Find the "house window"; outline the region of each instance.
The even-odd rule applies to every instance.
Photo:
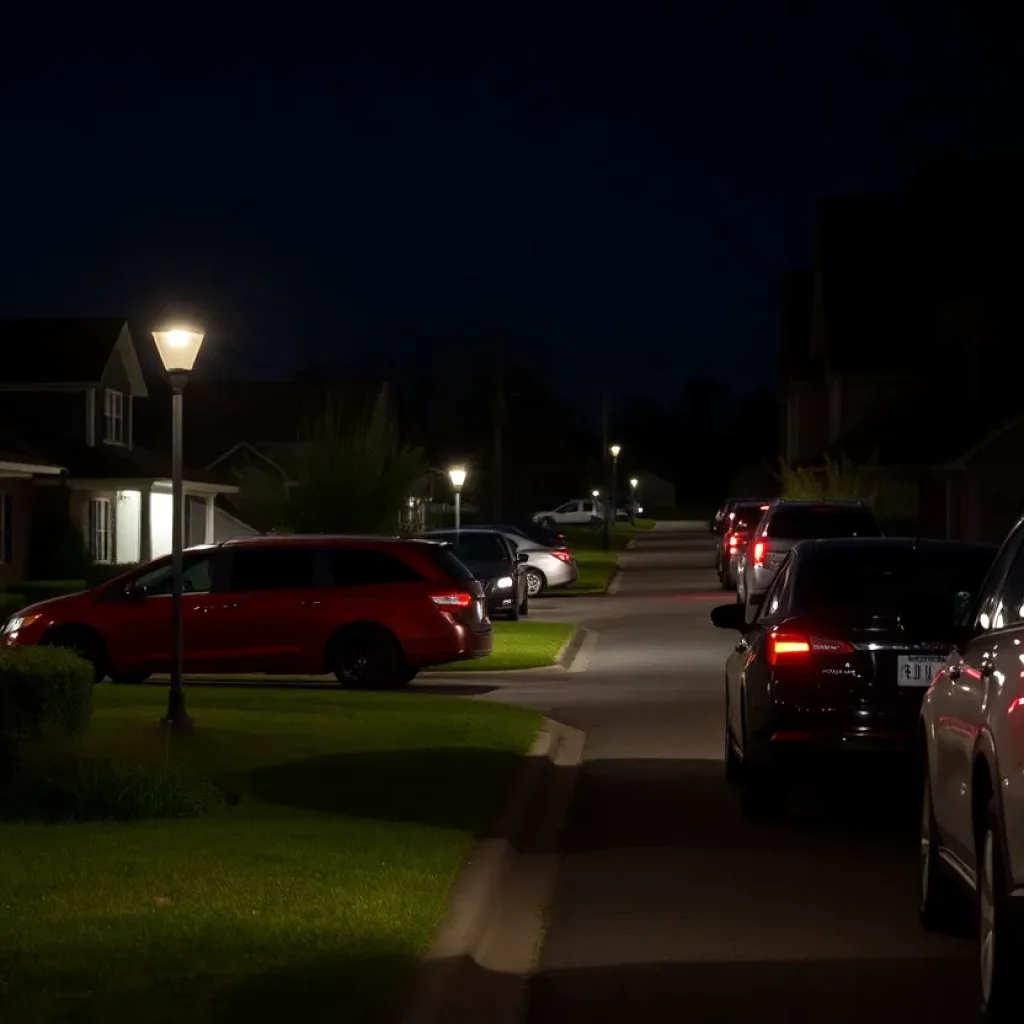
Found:
[[[104,440],[110,444],[125,444],[124,405],[124,393],[114,390],[106,390],[105,394],[104,411],[105,429]]]
[[[108,564],[113,562],[114,554],[113,501],[108,498],[98,498],[90,501],[89,510],[89,524],[90,550],[94,562]]]
[[[3,495],[0,499],[0,564],[9,564],[13,563],[14,547],[14,538],[13,507],[14,499],[12,495]]]

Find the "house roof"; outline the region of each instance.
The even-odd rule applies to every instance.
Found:
[[[4,355],[0,376],[6,383],[43,384],[95,384],[100,382],[113,352],[127,326],[124,318],[69,318],[65,319],[24,319],[0,320],[0,342]]]

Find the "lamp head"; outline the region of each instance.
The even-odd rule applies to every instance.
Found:
[[[621,452],[621,446],[617,444],[612,444],[609,449],[611,454],[614,459],[618,458]]]
[[[456,491],[460,491],[465,482],[467,475],[467,470],[461,466],[455,466],[448,469],[448,475],[452,486]]]

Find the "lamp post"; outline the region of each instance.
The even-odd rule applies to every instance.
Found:
[[[604,547],[606,551],[610,549],[610,532],[613,521],[616,515],[617,462],[622,448],[619,444],[612,444],[609,448],[612,459],[609,495],[609,506],[606,510],[604,526]]]
[[[467,470],[461,466],[454,466],[449,469],[448,474],[454,492],[455,506],[455,525],[456,539],[458,542],[461,526],[461,491],[467,476]]]
[[[183,586],[183,515],[184,510],[182,436],[183,392],[188,374],[192,370],[204,338],[204,332],[192,325],[170,324],[152,332],[163,365],[168,374],[172,392],[172,535],[171,670],[167,710],[161,722],[168,728],[187,729],[193,724],[187,712],[182,678],[183,670],[182,592]]]
[[[629,508],[631,523],[635,525],[635,517],[637,514],[637,503],[636,492],[639,482],[638,477],[633,477],[629,480],[631,491]]]

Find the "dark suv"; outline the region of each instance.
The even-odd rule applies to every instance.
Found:
[[[421,541],[326,536],[253,538],[185,551],[182,606],[186,672],[197,673],[334,674],[341,685],[359,688],[388,688],[407,684],[424,667],[488,655],[492,647],[492,631],[482,588],[469,570],[443,545]],[[78,649],[94,664],[97,682],[108,675],[116,682],[138,682],[170,667],[171,561],[166,556],[89,591],[34,604],[7,620],[1,635],[4,647],[44,644]]]
[[[500,616],[514,621],[529,612],[529,599],[525,572],[519,566],[529,558],[524,551],[520,556],[500,531],[475,528],[457,533],[453,530],[433,531],[425,536],[429,539],[445,542],[460,561],[468,568],[483,587],[491,617]]]

